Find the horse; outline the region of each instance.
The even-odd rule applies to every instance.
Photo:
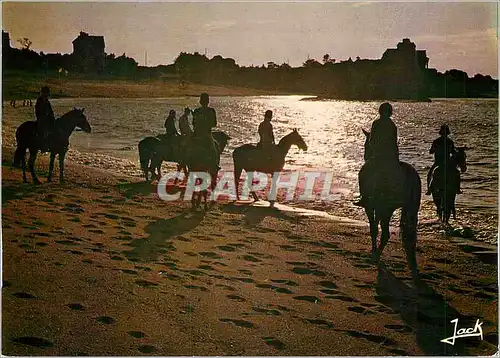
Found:
[[[463,174],[467,170],[466,157],[466,152],[467,147],[457,147],[455,152],[445,166],[437,166],[433,171],[431,178],[430,189],[436,209],[437,214],[442,223],[448,224],[452,213],[455,220],[456,216],[455,203],[456,193],[456,189],[458,186],[459,175],[456,171],[458,167]]]
[[[219,169],[218,163],[215,165],[203,155],[198,152],[199,151],[204,153],[208,152],[202,147],[197,145],[197,143],[193,143],[194,145],[189,147],[184,159],[184,164],[186,165],[190,172],[204,172],[209,174],[211,179],[210,186],[212,193],[217,183],[217,177]],[[192,208],[193,210],[201,204],[201,198],[204,197],[204,209],[207,210],[208,206],[207,199],[209,190],[205,189],[198,192],[193,192],[191,200]],[[221,140],[221,144],[217,141],[214,142],[216,150],[219,156],[222,152],[227,144],[227,141],[231,138],[223,132],[213,132],[213,137],[217,136]]]
[[[87,133],[91,133],[91,127],[84,114],[84,109],[74,109],[55,120],[54,131],[49,136],[50,143],[49,146],[50,157],[49,172],[47,182],[51,182],[53,172],[55,157],[59,156],[60,183],[64,183],[64,161],[69,145],[69,138],[77,126]],[[33,121],[27,121],[20,125],[16,131],[16,135],[17,147],[14,156],[14,161],[13,165],[16,167],[22,167],[23,171],[23,182],[27,184],[26,171],[26,151],[28,148],[30,155],[28,164],[34,184],[40,184],[35,172],[34,165],[40,146],[38,133],[37,122]]]
[[[144,174],[146,181],[149,181],[149,173],[159,180],[161,176],[161,166],[163,161],[173,162],[177,163],[177,169],[178,173],[182,168],[186,179],[188,175],[186,166],[183,162],[184,158],[184,154],[182,150],[176,150],[181,143],[180,141],[185,138],[181,136],[166,137],[166,135],[160,135],[156,137],[147,137],[141,140],[138,145],[141,168]],[[221,131],[214,131],[212,134],[215,140],[221,147],[221,152],[222,152],[231,138],[225,133]],[[188,141],[186,145],[190,145]]]
[[[272,174],[276,172],[280,172],[283,168],[285,163],[285,158],[289,151],[292,145],[296,145],[301,150],[307,151],[307,145],[296,129],[293,129],[293,131],[281,139],[278,144],[271,149],[269,157],[264,160],[262,150],[251,144],[246,144],[239,147],[233,151],[234,177],[236,192],[236,199],[239,200],[239,191],[238,187],[241,173],[245,170],[249,179],[249,183],[252,182],[254,172],[260,172],[268,174]],[[258,201],[259,199],[256,193],[251,191],[254,201]],[[274,181],[278,178],[273,176],[273,185],[277,184]],[[273,205],[274,201],[270,203]]]
[[[365,211],[368,218],[372,243],[372,257],[373,261],[378,263],[384,249],[388,242],[390,236],[389,225],[392,215],[396,209],[401,208],[400,229],[400,235],[406,254],[410,271],[411,269],[413,279],[418,279],[418,268],[416,258],[416,248],[417,236],[418,214],[420,208],[421,192],[421,180],[419,174],[413,166],[404,162],[399,162],[402,180],[403,179],[401,188],[395,193],[390,191],[386,188],[370,193],[366,199]],[[363,131],[366,137],[364,148],[364,158],[366,162],[370,156],[370,152],[369,141],[370,133],[364,130]],[[381,231],[380,244],[377,248],[377,240],[380,223]]]

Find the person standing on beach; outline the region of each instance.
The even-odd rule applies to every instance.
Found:
[[[55,124],[55,116],[48,98],[50,95],[50,88],[47,86],[43,86],[41,89],[39,98],[37,100],[35,106],[35,113],[37,122],[38,134],[40,141],[39,145],[41,153],[49,151],[49,135],[54,132]]]
[[[439,133],[440,137],[434,140],[429,151],[429,154],[434,154],[434,162],[429,171],[427,177],[427,190],[426,195],[431,195],[430,188],[430,184],[432,179],[432,175],[435,168],[439,166],[446,166],[452,155],[456,154],[456,149],[453,140],[448,137],[451,133],[448,125],[444,124],[440,128]],[[456,190],[457,195],[462,193],[460,186],[460,173],[457,169],[456,172],[458,177]]]
[[[212,136],[212,128],[217,126],[216,112],[214,108],[209,107],[209,95],[206,93],[201,93],[199,102],[202,107],[196,108],[193,112],[194,139],[210,152],[210,157],[214,159],[218,168],[220,157],[220,155],[216,146],[214,138]]]
[[[176,113],[175,110],[170,110],[169,114],[166,120],[165,121],[164,126],[166,130],[166,135],[169,136],[175,136],[179,135],[175,126]]]
[[[379,108],[379,118],[372,123],[369,139],[369,144],[370,156],[366,161],[359,173],[359,186],[361,197],[359,201],[354,204],[358,206],[364,206],[368,195],[375,188],[376,184],[389,181],[393,182],[393,177],[397,177],[399,170],[399,156],[397,128],[391,117],[393,110],[390,103],[385,102]]]

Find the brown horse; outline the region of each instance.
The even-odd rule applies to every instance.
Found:
[[[251,183],[254,172],[259,172],[268,174],[272,174],[276,172],[280,172],[283,168],[285,163],[285,158],[289,151],[292,145],[296,145],[302,150],[307,151],[307,144],[295,128],[292,132],[282,138],[276,146],[269,151],[267,158],[262,151],[262,150],[251,144],[246,144],[237,148],[233,151],[234,177],[237,201],[239,198],[239,192],[238,187],[241,174],[244,169],[249,177],[248,182]],[[255,201],[260,200],[253,190],[251,193]],[[278,179],[274,175],[273,180]],[[273,182],[273,185],[277,184]]]

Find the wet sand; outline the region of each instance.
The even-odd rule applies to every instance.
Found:
[[[265,207],[217,203],[208,211],[191,212],[187,202],[162,202],[152,192],[152,187],[131,176],[116,174],[67,161],[66,183],[21,184],[21,170],[11,168],[12,149],[4,146],[2,172],[3,287],[2,292],[2,353],[8,355],[281,355],[493,355],[498,349],[498,295],[496,256],[483,244],[461,241],[443,235],[434,222],[420,222],[417,257],[423,281],[418,287],[412,283],[396,227],[391,227],[392,235],[379,268],[370,263],[368,227],[359,222]],[[484,341],[476,337],[458,339],[453,347],[439,341],[452,335],[454,318],[459,318],[459,327],[473,327],[477,319],[483,322]],[[38,168],[42,173],[47,171],[47,155],[38,161]]]

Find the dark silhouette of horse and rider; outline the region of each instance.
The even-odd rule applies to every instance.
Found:
[[[359,172],[360,199],[354,204],[364,208],[369,221],[373,260],[378,261],[389,239],[389,223],[395,210],[401,207],[400,233],[413,277],[417,277],[416,248],[418,216],[421,198],[421,178],[413,166],[399,160],[397,127],[391,118],[393,110],[392,105],[386,102],[379,107],[379,118],[372,123],[370,132],[365,131],[364,158],[365,162]],[[179,120],[180,134],[176,127],[176,111],[170,110],[164,124],[165,134],[144,138],[138,145],[141,168],[147,181],[152,178],[160,179],[162,161],[177,162],[177,171],[183,170],[186,181],[190,172],[204,172],[210,174],[211,180],[210,190],[214,191],[220,166],[220,156],[231,138],[227,133],[213,130],[217,125],[217,115],[215,109],[209,106],[210,100],[208,93],[201,93],[200,106],[194,110],[186,107]],[[14,157],[14,165],[23,168],[23,181],[27,183],[26,172],[26,150],[30,153],[28,164],[34,183],[39,183],[34,168],[37,152],[50,152],[50,161],[48,181],[52,178],[55,157],[59,154],[60,181],[63,182],[64,160],[69,144],[69,137],[77,126],[90,134],[91,128],[84,114],[84,109],[73,109],[56,120],[49,100],[50,88],[43,86],[35,106],[36,121],[28,121],[18,127],[16,133],[17,147]],[[461,193],[459,167],[462,172],[466,171],[466,147],[457,147],[449,137],[451,131],[445,123],[439,130],[440,137],[433,141],[429,153],[434,155],[434,162],[427,175],[427,195],[432,195],[438,216],[444,223],[448,223],[451,214],[455,215],[455,196]],[[285,158],[293,144],[302,150],[307,150],[307,145],[296,128],[286,135],[276,145],[272,124],[273,112],[268,109],[258,127],[259,141],[257,145],[245,144],[234,149],[233,158],[236,199],[239,200],[239,179],[244,169],[250,183],[255,172],[270,174],[281,171],[285,163]],[[193,208],[199,206],[203,196],[206,209],[208,190],[193,194],[192,203]],[[381,230],[380,244],[376,245],[380,224]],[[252,192],[253,200],[260,200],[256,194]],[[189,122],[189,115],[192,115],[192,130]]]

